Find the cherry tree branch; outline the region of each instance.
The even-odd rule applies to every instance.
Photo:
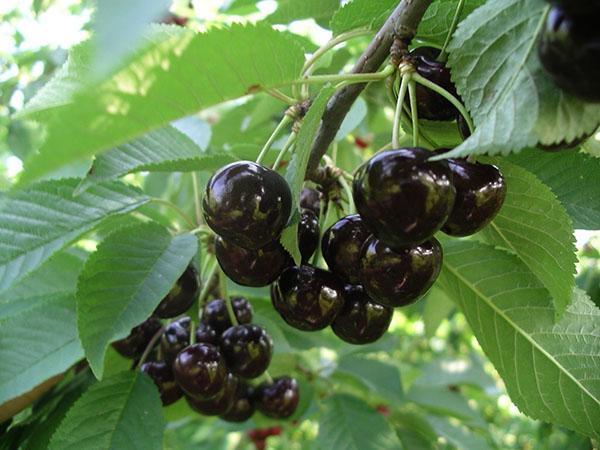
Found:
[[[351,73],[375,73],[390,55],[390,50],[396,38],[408,44],[416,34],[416,30],[432,0],[401,0],[398,5],[358,60]],[[307,173],[309,178],[318,180],[317,170],[322,157],[326,152],[354,102],[366,87],[366,83],[349,85],[340,90],[332,97],[322,118],[322,122],[312,147]]]

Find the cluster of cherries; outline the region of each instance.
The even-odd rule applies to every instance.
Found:
[[[261,383],[254,388],[249,382],[265,373],[270,363],[272,355],[272,340],[263,328],[252,323],[253,312],[250,303],[244,298],[238,297],[230,300],[238,325],[232,325],[225,300],[217,299],[208,302],[203,308],[200,322],[194,332],[194,339],[191,339],[192,322],[190,317],[183,316],[163,327],[160,319],[178,317],[191,307],[198,294],[199,285],[195,270],[190,266],[149,319],[133,329],[127,337],[113,343],[113,347],[122,355],[129,358],[140,358],[144,352],[151,351],[141,366],[141,371],[149,375],[157,386],[164,406],[172,404],[184,397],[194,411],[206,416],[220,416],[224,421],[241,422],[248,420],[256,410],[269,417],[279,419],[287,418],[295,412],[299,401],[299,388],[296,380],[289,377],[281,377]],[[148,348],[157,332],[162,334],[154,349]]]

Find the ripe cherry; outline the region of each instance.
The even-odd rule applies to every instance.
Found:
[[[570,14],[578,14],[587,13],[596,14],[600,14],[600,0],[549,0],[548,3],[561,8],[568,12]]]
[[[290,417],[295,411],[299,402],[299,388],[298,383],[294,378],[286,377],[274,378],[273,384],[267,382],[260,384],[256,390],[255,396],[257,408],[265,416],[277,419],[284,419]]]
[[[225,385],[222,391],[212,398],[206,399],[190,396],[186,396],[187,403],[195,411],[203,415],[210,416],[215,416],[225,414],[230,411],[234,404],[238,385],[238,378],[231,374],[227,374],[226,378]]]
[[[425,294],[437,278],[441,269],[442,259],[442,249],[438,241],[434,238],[424,243],[402,249],[394,250],[373,236],[363,246],[361,261],[361,274],[362,284],[368,296],[374,301],[383,305],[393,307],[401,307],[411,304]]]
[[[322,241],[322,254],[330,270],[344,281],[351,283],[360,283],[360,256],[363,243],[371,236],[371,232],[367,229],[360,215],[354,214],[341,219],[333,225],[324,233]]]
[[[161,340],[160,346],[164,360],[172,364],[178,353],[190,344],[190,325],[191,319],[188,317],[183,317],[167,326]],[[210,326],[204,323],[199,323],[196,329],[196,342],[201,343],[207,343],[218,346],[219,338],[215,330]]]
[[[225,388],[227,376],[227,370],[225,361],[217,347],[210,344],[200,343],[189,346],[182,350],[177,356],[173,365],[173,370],[176,381],[184,391],[189,395],[206,399],[214,397],[218,394]]]
[[[250,379],[258,377],[266,371],[271,360],[273,344],[271,338],[261,326],[246,324],[232,327],[226,330],[221,337],[220,348],[230,370],[235,374],[243,378]]]
[[[454,236],[469,236],[479,231],[491,222],[500,210],[505,200],[507,189],[503,176],[497,167],[489,164],[473,163],[457,159],[449,159],[448,165],[453,175],[453,181],[456,191],[456,200],[451,213],[442,230],[447,234]]]
[[[388,328],[391,322],[393,314],[393,309],[374,302],[369,298],[360,285],[346,285],[344,291],[345,301],[344,306],[332,324],[332,329],[336,335],[346,342],[357,345],[368,344],[376,341],[384,335]]]
[[[322,194],[318,191],[314,189],[310,188],[303,188],[300,195],[300,207],[306,209],[310,210],[318,217],[320,213]]]
[[[353,189],[356,206],[367,228],[382,241],[395,248],[399,248],[424,242],[433,236],[446,222],[454,204],[456,192],[451,180],[451,173],[446,162],[442,161],[429,162],[432,152],[419,148],[405,148],[378,153],[359,168],[354,177]]]
[[[112,343],[113,348],[124,357],[133,359],[141,355],[152,338],[161,328],[161,322],[155,317],[151,317],[141,324],[133,328],[128,336]]]
[[[271,243],[266,246],[259,249],[246,249],[235,244],[218,236],[215,242],[215,249],[216,257],[222,270],[231,280],[240,285],[254,287],[264,287],[274,282],[285,268],[292,263],[290,256],[278,242]]]
[[[239,380],[233,404],[229,411],[221,416],[221,419],[230,422],[235,422],[237,423],[244,422],[250,419],[254,413],[256,408],[254,402],[254,389],[247,383],[241,380]]]
[[[211,326],[220,335],[227,329],[233,326],[229,317],[226,302],[222,299],[214,299],[206,304],[203,309],[201,321]],[[237,320],[239,324],[247,324],[252,321],[253,313],[252,307],[248,300],[242,297],[235,297],[231,299],[233,309]]]
[[[182,397],[183,393],[175,380],[170,364],[163,361],[152,361],[144,363],[141,367],[141,371],[150,376],[158,388],[163,406],[167,406],[174,403]]]
[[[301,218],[298,227],[298,239],[300,254],[301,252],[302,262],[306,263],[313,255],[319,243],[320,231],[318,220],[318,216],[315,213],[308,209],[303,209],[301,212]]]
[[[306,331],[315,331],[323,329],[331,324],[341,309],[344,303],[342,282],[334,275],[318,268],[307,265],[291,267],[285,270],[279,279],[271,288],[271,297],[274,307],[288,324],[295,328]]]
[[[184,313],[191,307],[199,292],[199,287],[198,276],[195,268],[190,265],[179,278],[169,293],[160,303],[154,312],[157,317],[165,319],[175,317]]]
[[[227,165],[215,173],[208,182],[203,202],[204,214],[207,223],[215,233],[244,248],[258,249],[278,239],[288,220],[291,209],[292,197],[289,187],[283,177],[274,171],[251,162],[243,161]]]

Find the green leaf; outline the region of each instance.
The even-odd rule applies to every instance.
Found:
[[[495,380],[485,372],[482,362],[475,355],[470,358],[448,358],[450,357],[439,358],[429,363],[422,367],[422,375],[414,381],[414,386],[431,387],[446,387],[454,385],[464,385],[477,387],[485,391],[492,392],[497,390]]]
[[[274,13],[267,17],[267,20],[272,23],[282,24],[286,24],[295,20],[307,19],[311,18],[318,22],[329,19],[332,15],[340,6],[339,0],[279,0],[277,3],[277,8]]]
[[[434,337],[440,325],[450,314],[455,308],[454,303],[448,298],[444,292],[434,286],[428,293],[425,299],[425,304],[423,312],[423,321],[424,323],[426,336],[430,338]]]
[[[534,149],[529,149],[517,154],[511,155],[509,160],[525,168],[534,174],[553,191],[565,208],[573,221],[574,229],[581,229],[596,230],[600,229],[600,185],[597,181],[600,175],[600,160],[578,151],[570,151],[554,153],[544,152]]]
[[[77,321],[80,339],[91,367],[97,378],[101,379],[103,374],[103,364],[107,346],[111,341],[125,337],[131,329],[149,317],[160,302],[168,293],[187,266],[197,251],[197,238],[189,233],[173,237],[162,227],[153,223],[148,223],[119,230],[112,234],[98,246],[97,251],[88,258],[78,282],[77,297]]]
[[[29,108],[29,114],[46,125],[48,135],[38,154],[27,162],[21,181],[29,182],[70,162],[113,148],[153,129],[161,127],[176,119],[187,116],[210,106],[246,95],[259,89],[288,83],[296,79],[304,61],[303,49],[287,34],[279,32],[266,25],[236,25],[230,27],[214,28],[205,33],[176,30],[161,33],[157,43],[148,50],[138,53],[131,63],[109,80],[99,85],[84,87],[79,86],[79,92],[59,107],[44,109],[44,100],[35,101],[35,108]],[[77,77],[85,77],[90,69],[85,64],[79,65],[77,61],[86,60],[85,53],[90,48],[84,45],[76,48],[67,74],[61,71],[62,83],[76,83]],[[44,98],[62,97],[53,89],[44,90]],[[31,109],[38,109],[34,115]]]
[[[491,161],[499,166],[505,178],[507,187],[507,196],[502,209],[494,221],[481,232],[480,236],[488,243],[503,247],[515,253],[543,283],[553,297],[557,316],[561,316],[571,300],[574,283],[576,257],[572,223],[567,213],[551,191],[533,175],[522,168],[509,163],[502,159]]]
[[[125,449],[130,450],[161,450],[162,446],[164,423],[158,391],[149,377],[139,372],[132,371],[118,374],[90,387],[71,408],[51,440],[49,450],[78,450],[82,449],[107,450]]]
[[[74,198],[74,192],[79,180],[75,179],[65,179],[38,183],[25,190],[11,192],[0,199],[0,292],[6,289],[45,262],[52,255],[94,228],[104,219],[110,216],[127,213],[146,203],[149,199],[138,190],[118,182],[106,183],[95,186],[82,195]]]
[[[353,0],[342,7],[332,17],[330,25],[334,35],[338,35],[355,29],[365,27],[375,29],[382,25],[393,10],[398,4],[397,0],[381,0],[377,1],[367,0]]]
[[[447,419],[439,417],[428,416],[426,420],[439,436],[443,437],[456,448],[462,450],[491,450],[492,448],[488,442],[482,437],[473,433],[467,427],[456,425]]]
[[[339,362],[338,367],[338,371],[348,373],[359,378],[362,383],[370,390],[377,394],[388,402],[394,404],[401,401],[404,396],[399,369],[395,365],[360,355],[349,355],[342,358]]]
[[[425,13],[417,31],[417,38],[431,44],[441,47],[444,43],[453,21],[458,4],[458,0],[436,0],[430,6]],[[461,21],[474,10],[485,2],[485,0],[465,0],[462,12],[460,18]]]
[[[350,450],[396,450],[402,447],[396,434],[383,417],[367,404],[358,398],[346,395],[334,395],[325,402],[326,411],[319,419],[319,433],[317,439],[317,448],[321,449]]]
[[[292,225],[288,225],[284,230],[280,238],[280,243],[284,248],[292,257],[296,265],[301,265],[301,254],[299,249],[298,234],[298,222],[296,221]]]
[[[444,246],[444,266],[439,280],[441,286],[462,310],[481,346],[502,377],[511,398],[521,411],[535,419],[557,424],[591,437],[600,437],[600,385],[596,380],[600,367],[600,360],[593,356],[600,354],[600,311],[579,291],[575,292],[573,301],[559,322],[555,322],[555,313],[550,295],[537,279],[517,257],[498,249],[472,241],[451,241]]]
[[[143,171],[150,171],[169,172],[174,171],[185,172],[205,170],[212,171],[237,160],[234,155],[225,153],[217,154],[202,151],[191,139],[173,127],[169,126],[152,131],[141,137],[99,155],[96,159],[88,175],[82,182],[78,190],[78,193],[97,183],[118,178],[126,174]]]
[[[475,154],[505,154],[533,146],[537,143],[551,144],[565,140],[571,141],[580,136],[591,133],[600,123],[600,105],[582,102],[558,89],[542,69],[536,50],[539,34],[542,29],[545,11],[549,6],[542,0],[508,0],[500,2],[487,2],[475,11],[460,24],[449,47],[450,53],[449,63],[456,86],[476,124],[476,131],[470,138],[452,152],[453,156]]]
[[[336,142],[347,138],[348,134],[355,130],[363,121],[367,115],[367,104],[365,100],[360,96],[354,103],[346,116],[337,133],[335,137]]]

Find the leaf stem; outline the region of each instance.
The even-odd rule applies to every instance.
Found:
[[[277,126],[265,144],[258,156],[256,160],[256,164],[261,164],[262,161],[282,130],[289,124],[294,120],[287,114],[285,114],[282,120]]]
[[[396,104],[396,108],[394,118],[392,134],[392,146],[395,148],[399,148],[399,136],[403,105],[405,97],[407,92],[408,86],[410,79],[410,74],[407,73],[402,76],[400,89],[398,97]]]
[[[269,95],[274,98],[279,100],[291,106],[297,103],[297,100],[285,94],[279,90],[277,89],[273,89],[265,88],[264,91]]]
[[[447,48],[455,31],[461,16],[464,6],[465,0],[459,0],[454,16],[445,41],[439,54],[437,60],[444,63],[447,59],[448,54],[447,53]]]
[[[197,172],[191,172],[193,188],[196,217],[196,223],[198,226],[202,224],[203,220],[202,215],[201,201],[201,197],[198,180],[197,176]]]
[[[294,131],[290,135],[283,148],[279,153],[272,167],[273,170],[277,170],[278,167],[282,159],[285,155],[292,147],[296,140],[297,135]]]
[[[153,335],[151,339],[148,343],[136,367],[136,370],[140,370],[142,365],[143,365],[152,350],[165,331],[166,327],[163,326]]]
[[[301,84],[306,83],[315,84],[332,82],[333,83],[342,82],[346,84],[363,83],[374,81],[379,81],[384,79],[391,75],[396,68],[391,65],[387,65],[382,71],[373,73],[362,73],[358,74],[352,73],[348,74],[326,75],[316,75],[292,82],[294,84]]]
[[[413,133],[412,131],[413,139],[413,146],[418,148],[419,144],[419,129],[418,110],[416,94],[416,85],[415,81],[411,78],[408,84],[409,95],[411,112],[412,123]]]
[[[173,203],[167,200],[162,199],[160,198],[154,197],[149,200],[154,203],[162,205],[167,206],[179,214],[185,221],[190,227],[190,229],[194,229],[195,225],[193,221],[183,210]]]

